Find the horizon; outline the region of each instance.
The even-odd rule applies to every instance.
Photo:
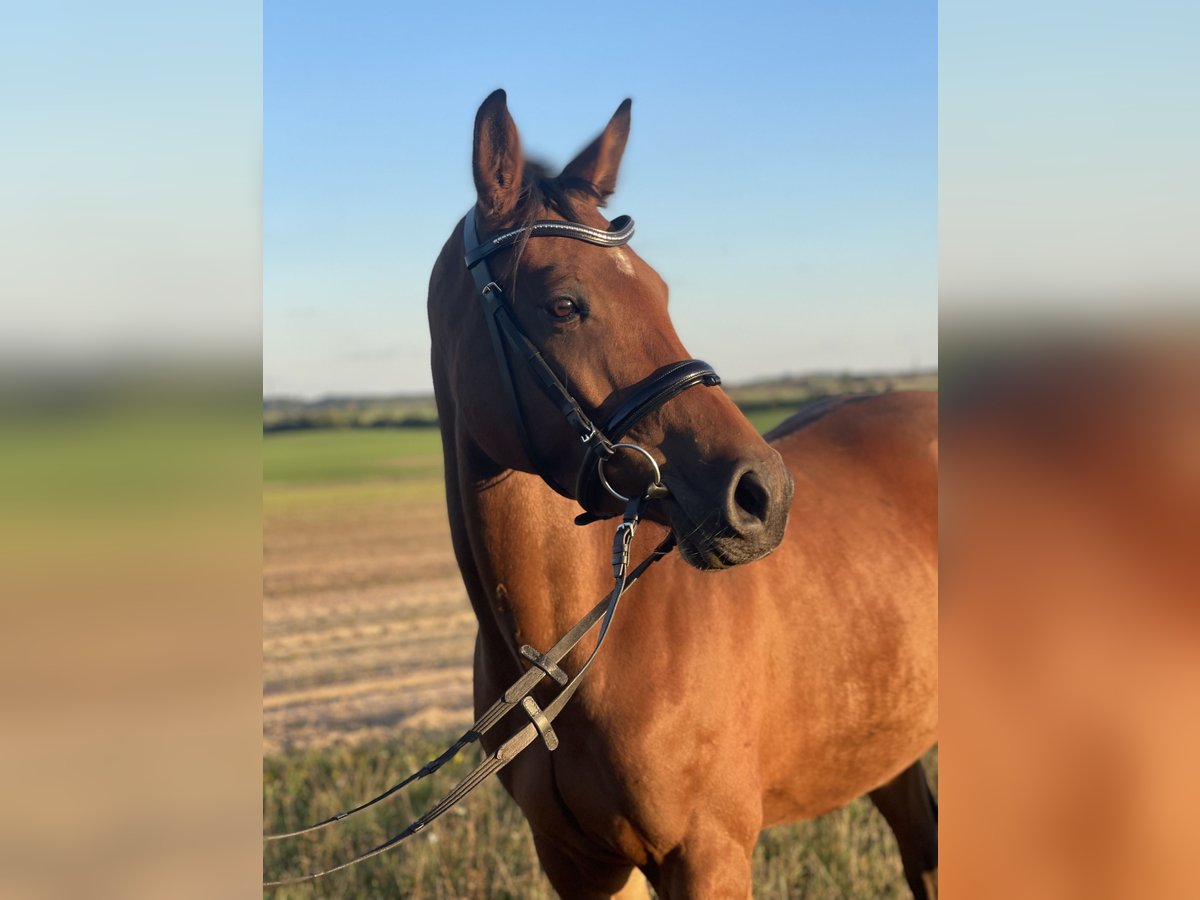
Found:
[[[792,380],[847,377],[852,378],[874,378],[938,376],[940,367],[936,364],[915,368],[898,367],[892,368],[853,370],[820,369],[783,373],[752,378],[747,380],[734,380],[722,379],[722,386],[731,389],[742,389]],[[435,396],[432,385],[428,390],[381,392],[366,391],[345,393],[339,392],[312,395],[286,394],[269,394],[264,390],[262,397],[264,403],[289,401],[309,404],[342,400],[352,401],[365,400],[426,399]]]

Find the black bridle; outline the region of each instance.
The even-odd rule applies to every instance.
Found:
[[[603,517],[596,512],[598,490],[601,486],[622,502],[630,499],[614,491],[603,474],[603,464],[622,446],[636,451],[648,458],[654,468],[656,496],[665,495],[657,464],[649,452],[639,446],[620,442],[620,438],[649,414],[685,390],[696,385],[716,386],[722,381],[713,368],[704,361],[693,359],[672,363],[630,388],[630,396],[598,427],[558,377],[520,325],[510,303],[490,270],[487,258],[533,237],[565,237],[604,247],[618,247],[628,243],[634,232],[634,221],[628,216],[618,216],[606,230],[564,220],[541,220],[502,232],[482,241],[478,238],[474,207],[464,216],[463,237],[466,265],[479,293],[504,387],[512,408],[523,449],[535,472],[559,492],[577,500],[586,512],[576,521],[585,522]],[[572,494],[557,486],[534,447],[517,394],[508,347],[524,359],[542,390],[553,402],[585,449]]]

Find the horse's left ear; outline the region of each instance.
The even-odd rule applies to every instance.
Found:
[[[595,188],[600,197],[601,206],[615,189],[618,171],[629,133],[632,99],[626,99],[621,104],[602,133],[571,162],[563,169],[562,176],[582,179]]]

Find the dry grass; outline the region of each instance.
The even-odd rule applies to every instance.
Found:
[[[555,898],[539,867],[529,833],[521,814],[496,781],[485,784],[462,805],[419,835],[381,856],[307,885],[279,889],[278,898],[397,896],[425,900],[448,898]],[[824,899],[908,897],[894,843],[882,818],[864,798],[846,808],[811,822],[767,830],[760,838],[754,858],[755,897]],[[269,832],[315,821],[373,795],[442,750],[455,734],[410,734],[388,742],[371,742],[268,759],[266,767],[265,824]],[[417,783],[375,809],[314,835],[267,846],[265,871],[276,874],[318,871],[393,836],[445,793],[477,760],[477,751],[471,749],[428,781]],[[936,791],[937,755],[935,750],[924,761]]]

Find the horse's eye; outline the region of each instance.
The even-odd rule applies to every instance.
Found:
[[[565,297],[560,297],[555,299],[551,305],[551,310],[552,314],[556,319],[563,320],[571,319],[577,315],[578,311],[576,304],[572,299]]]

